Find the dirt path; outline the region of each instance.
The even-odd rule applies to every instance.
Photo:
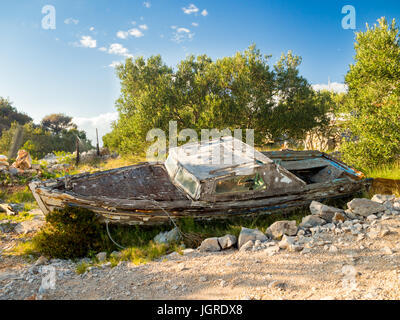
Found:
[[[93,267],[82,275],[75,274],[76,264],[69,261],[53,260],[42,266],[24,263],[19,259],[0,256],[0,299],[176,299],[400,299],[400,216],[386,216],[374,222],[362,222],[363,229],[358,235],[348,230],[324,231],[303,239],[306,243],[303,252],[291,252],[284,250],[274,253],[265,248],[265,244],[250,251],[229,250],[216,253],[203,253],[196,251],[186,250],[183,256],[176,253],[145,265],[136,266],[123,261],[116,267],[112,269],[106,264],[99,268]],[[55,271],[55,289],[40,290],[43,279],[49,274],[45,267]],[[367,236],[371,230],[388,230],[374,239]]]

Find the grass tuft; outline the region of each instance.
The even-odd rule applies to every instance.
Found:
[[[400,178],[400,163],[397,162],[392,164],[382,165],[376,167],[370,168],[365,170],[365,173],[368,177],[373,178],[379,178],[388,179],[399,180]]]

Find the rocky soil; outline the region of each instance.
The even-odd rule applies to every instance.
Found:
[[[208,240],[198,249],[185,249],[183,255],[174,253],[144,265],[134,265],[129,262],[122,262],[112,269],[109,262],[96,267],[90,267],[84,274],[78,275],[76,271],[77,263],[70,261],[41,259],[31,263],[0,253],[0,300],[19,299],[102,299],[106,300],[129,299],[137,300],[144,299],[400,299],[400,211],[396,210],[399,199],[377,196],[373,204],[358,200],[350,204],[346,212],[316,203],[311,208],[312,215],[305,218],[299,228],[288,222],[281,222],[267,231],[266,236],[257,230],[243,229],[238,241],[240,249],[231,247],[236,240],[231,237]],[[0,252],[5,253],[21,235],[10,233],[1,233]],[[30,233],[30,228],[26,227],[23,232]]]

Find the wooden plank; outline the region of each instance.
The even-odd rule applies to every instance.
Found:
[[[302,160],[296,161],[284,161],[280,162],[280,165],[290,171],[299,170],[305,170],[318,168],[322,168],[327,166],[331,163],[323,158],[313,158],[311,159]]]
[[[271,159],[294,160],[302,160],[311,158],[322,157],[323,153],[319,151],[310,150],[308,151],[300,151],[288,150],[284,150],[282,151],[272,151],[262,152],[264,155]]]

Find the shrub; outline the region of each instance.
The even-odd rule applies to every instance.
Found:
[[[66,259],[84,257],[101,250],[106,244],[106,240],[104,236],[103,229],[95,213],[85,209],[68,207],[62,210],[56,210],[46,216],[47,225],[34,237],[33,241],[36,248],[40,253],[48,257]]]

